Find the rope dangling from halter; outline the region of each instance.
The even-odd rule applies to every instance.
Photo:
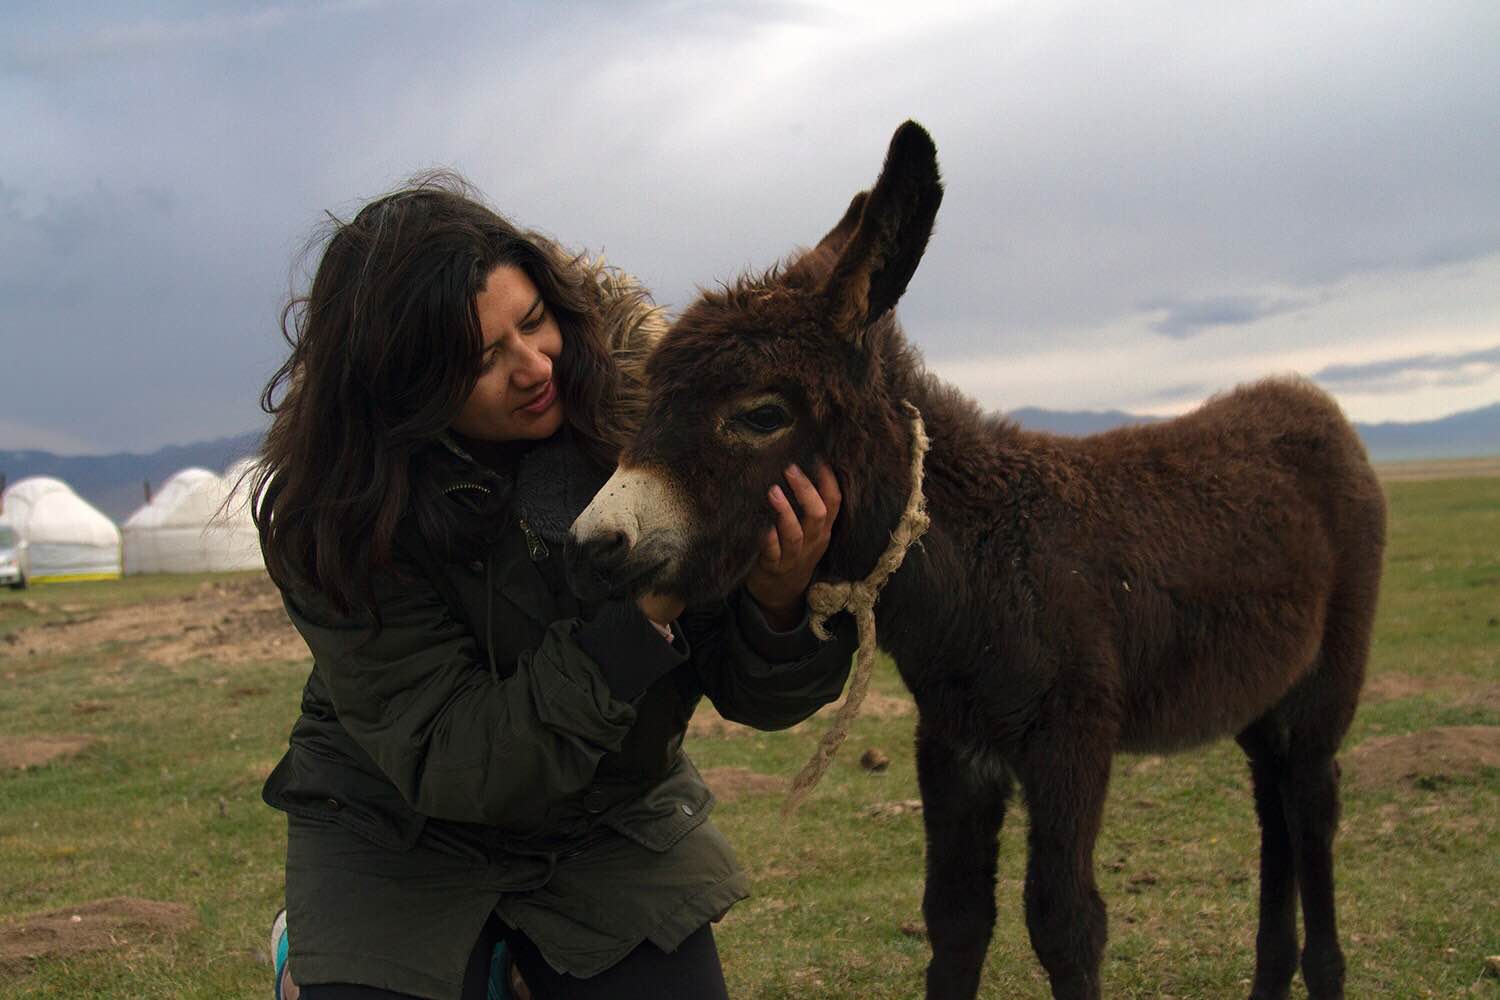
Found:
[[[911,490],[908,502],[891,536],[891,542],[868,576],[861,581],[823,581],[810,586],[807,597],[811,628],[821,640],[831,638],[825,627],[828,618],[843,610],[854,615],[859,635],[854,674],[845,700],[837,712],[831,728],[823,735],[815,752],[795,778],[781,812],[788,816],[806,799],[833,761],[866,697],[876,654],[875,604],[888,578],[900,567],[910,546],[926,532],[930,522],[922,489],[925,457],[930,443],[919,410],[907,400],[901,403],[911,419]]]

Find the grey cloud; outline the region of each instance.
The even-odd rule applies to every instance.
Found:
[[[1292,309],[1352,272],[1454,263],[1500,248],[1500,201],[1494,197],[1493,164],[1500,160],[1500,61],[1472,40],[1500,33],[1500,6],[1489,1],[1380,4],[1197,9],[1011,5],[900,14],[815,4],[650,2],[570,4],[214,3],[211,10],[133,0],[87,13],[72,5],[20,5],[0,49],[0,313],[9,350],[24,347],[29,367],[16,419],[115,447],[155,447],[217,419],[230,434],[255,419],[254,393],[282,352],[274,321],[297,249],[328,208],[342,215],[421,168],[444,163],[465,172],[501,211],[636,271],[666,305],[685,305],[696,286],[766,266],[796,245],[811,245],[876,175],[889,132],[906,116],[920,119],[935,135],[948,188],[935,239],[901,309],[911,335],[931,359],[1093,345],[1091,338],[1142,326],[1142,300],[1153,300],[1158,336],[1185,337]],[[97,387],[85,402],[68,398],[80,381]]]
[[[28,199],[25,192],[0,180],[0,245],[6,249],[0,260],[0,293],[7,304],[55,302],[77,293],[84,281],[108,281],[106,267],[125,264],[139,272],[144,265],[140,255],[158,242],[149,232],[172,215],[177,199],[175,192],[153,185],[141,185],[123,192],[101,182],[84,191]]]
[[[239,432],[260,423],[253,390],[275,364],[274,323],[276,276],[286,265],[258,252],[233,259],[240,242],[218,247],[198,244],[199,233],[179,221],[179,194],[149,183],[120,187],[100,182],[78,192],[33,197],[9,184],[0,190],[0,290],[5,322],[0,327],[0,351],[8,358],[7,373],[24,372],[24,377],[5,380],[10,433],[20,433],[26,424],[95,443],[108,450]],[[51,440],[47,434],[32,434],[34,441]]]
[[[1311,375],[1314,380],[1331,389],[1358,390],[1364,392],[1395,392],[1421,382],[1430,382],[1446,386],[1459,386],[1475,384],[1491,376],[1500,366],[1500,345],[1491,348],[1448,354],[1427,353],[1371,362],[1329,365]]]
[[[286,10],[275,7],[239,13],[205,15],[182,19],[139,18],[101,25],[84,32],[56,31],[31,36],[17,35],[11,45],[0,51],[0,67],[23,74],[44,76],[118,58],[186,45],[239,41],[282,25],[288,19]]]
[[[710,36],[717,31],[754,31],[776,26],[826,24],[835,23],[839,15],[804,0],[759,0],[751,5],[738,0],[674,0],[664,3],[659,0],[584,0],[574,6],[592,9],[593,14],[629,23],[635,29],[642,27],[659,36],[663,29],[672,36],[680,36],[686,32],[700,33]]]
[[[1170,302],[1155,302],[1144,305],[1148,311],[1165,313],[1149,325],[1154,332],[1175,339],[1185,339],[1215,328],[1245,325],[1273,316],[1304,308],[1311,303],[1306,300],[1250,296],[1223,296],[1218,297]]]
[[[177,194],[169,187],[143,184],[137,186],[134,191],[144,205],[163,216],[171,216],[176,209],[179,200]]]
[[[1175,384],[1158,389],[1148,394],[1145,398],[1153,402],[1167,402],[1188,399],[1202,399],[1210,394],[1215,388],[1201,382]]]
[[[1419,267],[1440,267],[1468,263],[1500,252],[1500,231],[1479,236],[1469,236],[1445,242],[1440,242],[1426,249],[1424,253],[1412,260],[1413,265]]]
[[[79,291],[80,269],[71,261],[76,250],[87,245],[89,238],[100,230],[109,213],[99,193],[68,198],[48,197],[38,209],[27,210],[24,193],[0,180],[0,246],[5,248],[0,258],[0,295],[12,310],[24,302],[42,304]]]
[[[314,23],[321,17],[358,13],[413,0],[324,0],[297,4],[240,3],[238,8],[178,17],[162,17],[154,5],[138,6],[134,15],[125,3],[111,6],[109,16],[82,30],[49,18],[28,30],[15,30],[10,44],[0,49],[0,68],[25,74],[45,75],[124,58],[164,55],[175,49],[249,44],[289,25]]]

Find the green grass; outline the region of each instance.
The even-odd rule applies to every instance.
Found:
[[[194,907],[199,925],[172,939],[140,940],[117,952],[41,962],[27,972],[0,972],[0,997],[243,997],[267,995],[264,934],[281,895],[284,820],[259,802],[259,781],[281,751],[296,710],[306,663],[160,666],[121,644],[59,656],[11,657],[0,641],[0,734],[88,734],[97,742],[69,761],[0,777],[0,926],[21,915],[119,894],[175,901]],[[780,796],[762,794],[719,805],[715,815],[752,877],[756,895],[732,911],[717,933],[734,997],[826,997],[880,1000],[919,996],[928,945],[900,928],[921,919],[922,831],[920,816],[867,817],[868,805],[916,796],[910,717],[865,718],[811,800],[791,822],[779,817]],[[1258,838],[1241,754],[1229,743],[1166,759],[1129,756],[1119,759],[1096,859],[1112,928],[1105,964],[1105,994],[1112,997],[1243,997],[1252,967]],[[1484,772],[1429,788],[1348,786],[1337,850],[1342,933],[1349,962],[1349,997],[1439,997],[1500,994],[1500,979],[1481,979],[1483,956],[1500,953],[1500,774]],[[1500,681],[1500,479],[1390,483],[1391,539],[1371,671],[1444,679],[1449,686],[1363,707],[1348,742],[1448,725],[1500,725],[1494,703],[1462,698],[1465,684]],[[986,997],[1044,998],[1048,995],[1021,918],[1026,816],[1018,805],[1002,836],[998,921],[981,992]],[[157,577],[0,594],[0,634],[95,607],[187,593],[204,577]],[[689,748],[701,768],[731,765],[789,776],[806,760],[822,722],[791,732],[694,739]],[[870,745],[893,758],[884,774],[865,774],[856,759]],[[882,662],[874,689],[900,695],[895,671]]]

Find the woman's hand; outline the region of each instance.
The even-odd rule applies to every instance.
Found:
[[[677,598],[654,593],[646,593],[637,598],[637,605],[647,618],[659,626],[669,625],[679,617],[685,608],[685,602]]]
[[[779,630],[791,629],[801,620],[806,592],[818,563],[827,550],[842,498],[837,479],[826,462],[815,471],[816,483],[794,464],[787,469],[785,475],[802,511],[801,521],[779,485],[772,487],[768,498],[776,514],[776,522],[763,539],[759,557],[744,586],[765,614],[769,625]]]

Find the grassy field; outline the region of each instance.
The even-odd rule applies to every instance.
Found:
[[[11,755],[0,776],[0,943],[0,997],[253,997],[269,995],[264,935],[281,896],[283,818],[259,803],[259,784],[284,747],[307,665],[274,644],[253,652],[262,662],[211,655],[214,645],[161,647],[149,627],[212,637],[242,627],[231,615],[183,624],[185,615],[248,581],[213,577],[160,577],[0,594],[0,738]],[[1500,558],[1500,478],[1388,482],[1392,532],[1368,693],[1346,747],[1345,819],[1336,850],[1350,998],[1500,996],[1500,979],[1483,975],[1483,958],[1500,952],[1500,744]],[[811,801],[791,822],[779,817],[780,794],[746,789],[715,810],[753,879],[756,894],[724,920],[718,935],[733,995],[740,997],[908,998],[918,996],[928,948],[920,933],[921,816],[872,806],[916,798],[909,709],[893,669],[882,663],[874,686],[880,697]],[[1243,760],[1232,743],[1177,757],[1121,757],[1096,858],[1111,920],[1104,979],[1109,997],[1243,997],[1252,967],[1257,835]],[[1020,918],[1025,811],[1018,807],[1002,836],[1000,916],[981,991],[985,997],[1039,998],[1048,995]],[[58,910],[65,925],[85,902],[116,897],[182,903],[154,932],[126,920],[102,948],[31,961],[14,942],[39,913]],[[689,741],[698,766],[788,777],[804,762],[825,722],[819,720],[786,734],[763,734],[707,725]],[[885,773],[865,773],[856,762],[866,747],[880,747],[893,761]],[[130,628],[99,629],[130,608],[140,611]],[[710,777],[733,791],[735,771],[713,770]],[[48,746],[74,750],[44,762]]]

